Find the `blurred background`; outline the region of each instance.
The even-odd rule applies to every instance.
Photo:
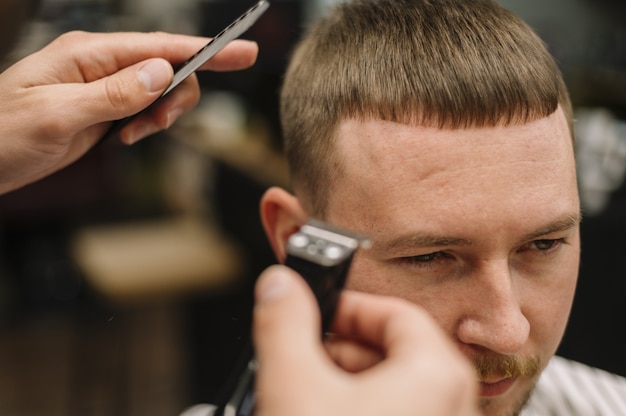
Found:
[[[129,148],[111,140],[65,170],[37,183],[0,197],[0,415],[175,415],[191,404],[216,400],[249,336],[253,282],[259,272],[274,261],[257,216],[259,197],[271,185],[288,186],[278,123],[278,89],[288,55],[302,28],[333,0],[272,0],[272,7],[244,37],[259,41],[259,62],[249,70],[231,73],[202,73],[199,77],[204,94],[199,106],[168,130]],[[626,235],[626,197],[623,185],[626,157],[626,5],[618,0],[500,0],[503,5],[517,13],[538,31],[558,60],[571,91],[577,114],[577,141],[581,194],[584,212],[581,276],[572,319],[559,353],[626,376],[626,363],[618,329],[626,315],[621,297],[626,287],[626,267],[621,258],[622,236]],[[212,36],[255,2],[247,0],[0,0],[0,69],[38,49],[67,30],[110,31],[167,31]]]

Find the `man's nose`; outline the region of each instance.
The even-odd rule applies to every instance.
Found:
[[[518,353],[526,343],[530,332],[530,324],[524,314],[521,296],[515,288],[515,283],[507,259],[497,261],[485,262],[475,269],[467,281],[467,307],[464,315],[458,325],[457,335],[460,341],[466,344],[481,346],[492,351],[505,355]]]

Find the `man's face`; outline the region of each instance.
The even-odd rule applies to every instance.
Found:
[[[343,121],[338,132],[338,150],[346,171],[334,184],[326,218],[329,222],[371,236],[373,248],[359,252],[353,264],[348,287],[356,290],[405,298],[427,309],[466,356],[480,367],[481,405],[487,415],[515,414],[527,398],[540,372],[555,352],[564,332],[576,285],[579,257],[579,208],[572,143],[563,113],[560,109],[549,117],[523,125],[463,130],[441,130],[380,121]]]

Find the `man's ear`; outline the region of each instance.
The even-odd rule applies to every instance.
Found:
[[[272,187],[267,190],[261,199],[260,206],[260,215],[264,229],[274,252],[279,262],[283,263],[286,257],[286,246],[288,238],[293,234],[298,231],[303,224],[308,220],[307,214],[296,197],[283,189],[276,187]]]

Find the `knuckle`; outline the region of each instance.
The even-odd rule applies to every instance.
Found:
[[[46,117],[39,120],[39,127],[37,128],[38,132],[37,133],[38,137],[43,137],[62,138],[67,136],[67,132],[63,122],[58,118],[50,117]]]
[[[129,98],[127,93],[126,95],[127,86],[122,83],[119,79],[115,78],[107,78],[104,83],[105,95],[107,101],[112,108],[121,109],[126,109],[129,104]]]
[[[72,47],[77,44],[78,40],[82,41],[90,35],[88,32],[77,30],[66,32],[58,36],[51,44],[60,48]]]
[[[77,30],[66,32],[53,39],[48,45],[41,49],[38,53],[50,54],[52,59],[57,60],[64,60],[74,62],[80,62],[82,55],[89,51],[85,49],[85,45],[92,42],[93,34],[88,32]]]

